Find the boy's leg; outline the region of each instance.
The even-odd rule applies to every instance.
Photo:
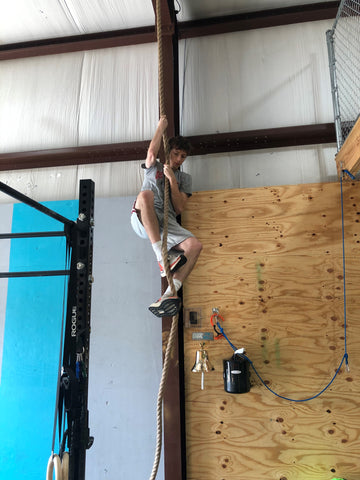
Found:
[[[182,284],[191,272],[192,271],[201,252],[202,248],[202,244],[194,237],[189,237],[174,248],[174,250],[179,249],[183,254],[186,258],[186,263],[179,266],[179,268],[174,271],[173,276],[174,284],[177,291],[181,288]],[[170,287],[169,286],[163,296],[167,296],[172,295]]]
[[[200,255],[202,249],[202,245],[200,241],[195,237],[189,237],[174,248],[182,249],[183,253],[187,259],[187,261],[178,271],[174,273],[173,278],[180,280],[181,284],[186,279],[193,269]]]
[[[177,291],[181,288],[183,282],[191,272],[194,267],[202,249],[202,243],[194,237],[189,237],[178,245],[177,248],[182,250],[187,259],[187,262],[173,274],[174,285]],[[155,315],[159,317],[176,315],[180,309],[181,303],[179,297],[172,294],[170,287],[169,286],[160,299],[149,306],[149,310]]]
[[[162,278],[166,275],[162,260],[162,256],[161,237],[159,223],[154,206],[154,193],[150,190],[146,190],[140,192],[136,200],[135,207],[140,221],[144,227],[151,243],[159,264],[160,271]],[[186,256],[180,254],[176,255],[169,256],[170,268],[173,273],[186,262]]]
[[[158,218],[157,218],[154,206],[154,193],[150,190],[146,190],[140,192],[136,199],[135,208],[138,214],[139,219],[143,225],[151,243],[153,244],[161,240],[159,224]]]

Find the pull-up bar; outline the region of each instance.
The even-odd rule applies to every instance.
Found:
[[[48,208],[0,181],[0,191],[31,207],[64,224],[64,230],[67,227],[72,227],[76,223]],[[46,271],[18,272],[0,272],[0,278],[34,277],[43,276],[56,276],[69,275],[70,271],[68,270],[51,270]],[[0,234],[0,240],[4,239],[50,237],[66,236],[65,231],[50,231],[48,232],[36,232],[14,233],[6,233]]]
[[[6,239],[25,238],[30,238],[51,237],[55,237],[64,236],[66,235],[64,231],[51,231],[47,232],[36,232],[14,233],[6,233],[0,234],[0,239]]]

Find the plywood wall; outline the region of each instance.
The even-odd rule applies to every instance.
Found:
[[[210,318],[213,308],[218,308],[225,321],[223,325],[226,333],[237,347],[245,347],[248,356],[269,388],[284,397],[300,400],[316,395],[330,382],[340,364],[344,354],[343,258],[341,224],[341,196],[339,183],[201,192],[193,195],[181,222],[203,242],[204,249],[196,267],[184,286],[184,305],[186,309],[202,309],[201,328],[185,327],[185,359],[187,480],[329,480],[337,476],[352,480],[360,480],[360,387],[359,382],[360,342],[360,195],[358,183],[343,183],[344,194],[347,312],[347,343],[350,371],[342,367],[329,389],[313,400],[302,402],[285,400],[272,394],[251,370],[251,389],[249,393],[237,395],[224,392],[222,360],[232,357],[233,350],[224,339],[207,342],[205,346],[215,370],[205,375],[205,390],[200,390],[200,374],[191,373],[199,343],[192,340],[192,332],[211,332]]]

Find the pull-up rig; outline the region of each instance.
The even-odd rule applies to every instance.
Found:
[[[51,276],[68,276],[67,300],[65,324],[62,329],[60,352],[60,362],[62,354],[62,364],[59,368],[54,425],[52,456],[47,467],[56,465],[54,459],[62,459],[67,445],[68,450],[66,454],[69,463],[62,478],[68,480],[85,480],[85,468],[86,450],[91,447],[94,438],[90,436],[88,421],[88,384],[90,325],[93,247],[94,205],[94,182],[90,180],[80,180],[79,197],[79,212],[76,222],[72,221],[6,185],[0,181],[0,191],[62,223],[64,227],[63,231],[0,234],[0,239],[65,236],[67,252],[69,256],[69,268],[64,270],[55,270],[24,272],[0,272],[0,278]],[[58,419],[60,447],[59,456],[54,455],[54,449],[56,425]]]

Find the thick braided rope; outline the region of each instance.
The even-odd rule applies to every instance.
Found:
[[[162,410],[164,390],[170,362],[171,354],[176,337],[178,325],[178,314],[172,318],[171,327],[166,349],[162,373],[157,400],[157,433],[156,448],[152,472],[149,480],[155,480],[159,465],[162,446]],[[162,37],[161,0],[156,0],[156,22],[158,46],[159,78],[159,93],[160,115],[165,115],[164,88],[163,50]],[[165,270],[167,279],[172,291],[172,295],[176,295],[175,287],[171,276],[168,258],[167,240],[168,230],[169,190],[169,181],[165,175],[164,202],[164,223],[163,228],[162,251],[163,263]],[[169,164],[168,139],[165,131],[163,135],[163,140],[165,155],[165,162]]]
[[[157,473],[159,465],[161,455],[162,443],[162,408],[165,384],[170,362],[171,354],[176,337],[178,324],[178,314],[172,317],[172,321],[171,328],[167,343],[162,374],[161,380],[158,393],[157,402],[157,437],[156,448],[152,472],[151,473],[150,480],[155,480]]]
[[[158,67],[159,89],[159,98],[160,116],[166,115],[165,102],[164,70],[163,51],[162,23],[161,10],[161,0],[156,0],[156,22],[158,46]],[[170,190],[168,178],[165,175],[164,196],[164,216],[163,227],[162,252],[163,262],[167,279],[172,291],[173,296],[177,294],[172,279],[168,258],[167,240],[168,232],[168,219]],[[163,141],[165,156],[165,163],[169,164],[169,157],[168,138],[166,130],[163,135]]]

